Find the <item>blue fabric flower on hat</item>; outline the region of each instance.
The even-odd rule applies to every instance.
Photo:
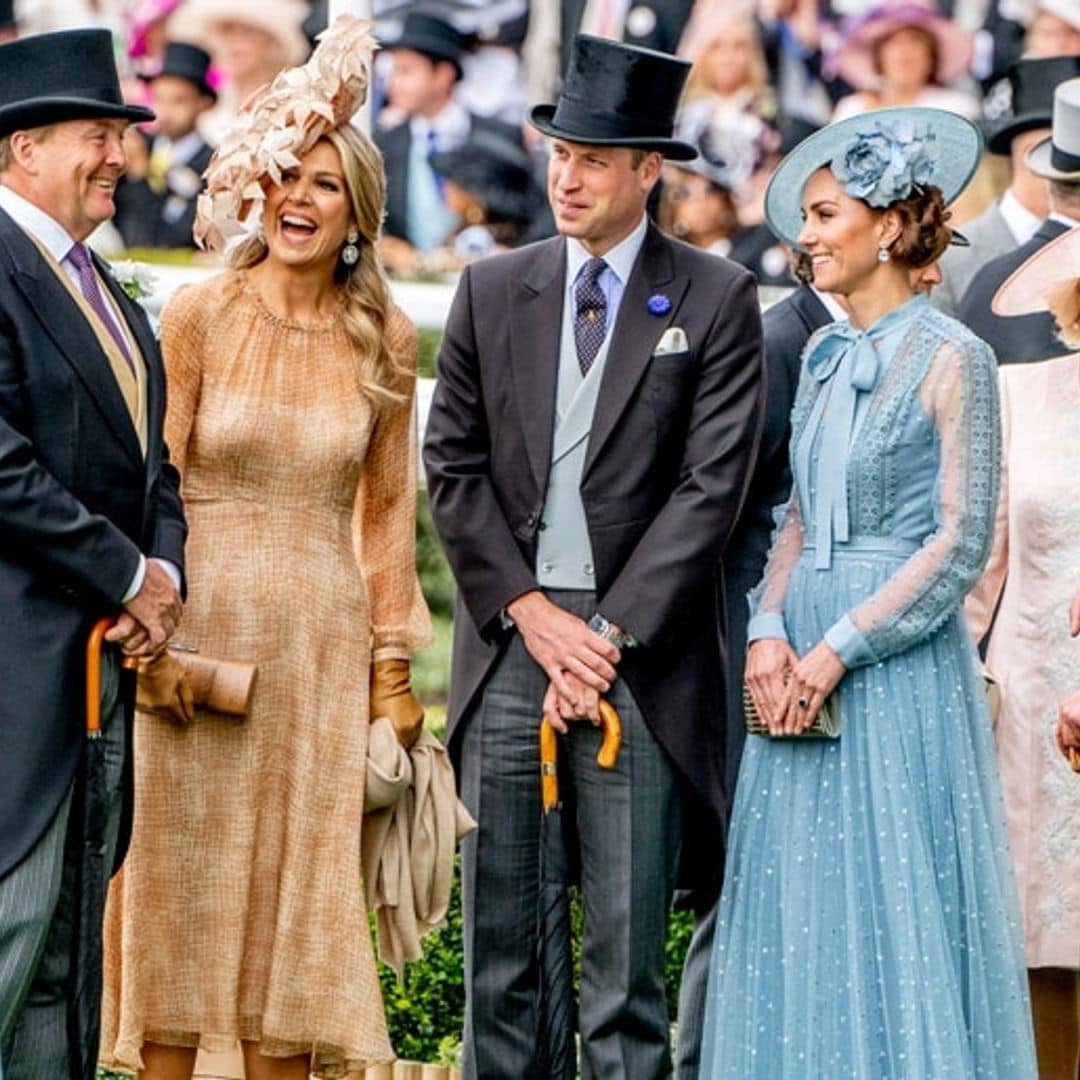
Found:
[[[662,293],[657,293],[650,296],[647,301],[647,307],[651,314],[657,316],[661,316],[665,315],[671,311],[672,305],[668,296]]]
[[[890,124],[877,121],[873,130],[858,133],[839,158],[832,160],[831,170],[848,195],[861,199],[874,208],[884,208],[909,196],[914,189],[931,184],[939,151],[934,134],[930,130],[920,134],[911,121],[899,120]]]

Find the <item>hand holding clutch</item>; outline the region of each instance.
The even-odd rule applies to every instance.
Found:
[[[192,689],[182,667],[170,653],[164,651],[157,655],[140,663],[136,682],[136,707],[141,711],[161,716],[180,726],[186,725],[193,719],[195,706]]]
[[[416,741],[423,727],[424,712],[422,707],[411,691],[409,661],[402,659],[387,659],[373,662],[371,670],[370,683],[370,722],[384,716],[390,720],[400,744],[407,749]]]

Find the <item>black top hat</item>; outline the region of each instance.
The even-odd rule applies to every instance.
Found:
[[[455,150],[433,154],[430,160],[431,167],[437,174],[459,186],[485,205],[493,220],[524,224],[532,221],[543,205],[543,194],[534,174],[532,161],[522,144],[491,130],[474,125],[466,142]]]
[[[1008,74],[1011,90],[1011,112],[987,133],[987,146],[990,152],[997,154],[1009,154],[1013,138],[1027,131],[1051,127],[1054,88],[1063,81],[1080,76],[1080,56],[1062,56],[1058,57],[1022,59],[1011,65]]]
[[[199,46],[184,42],[168,42],[161,70],[147,77],[151,81],[157,77],[168,76],[184,79],[194,84],[201,93],[216,100],[217,93],[208,81],[207,75],[212,62],[210,54]]]
[[[460,75],[462,70],[461,57],[467,51],[468,39],[453,26],[437,16],[420,11],[411,11],[406,15],[401,32],[397,38],[384,43],[385,49],[408,49],[422,54],[435,62],[444,61],[452,63]]]
[[[556,105],[536,105],[530,113],[531,124],[543,133],[572,142],[631,147],[657,151],[674,160],[691,160],[697,156],[697,148],[672,136],[677,105],[691,64],[671,55],[639,47],[625,45],[589,35],[576,35],[568,71]]]
[[[150,109],[125,103],[121,94],[110,32],[104,29],[78,29],[28,36],[0,46],[0,137],[14,131],[77,119],[119,118],[139,122],[154,120],[155,114]]]

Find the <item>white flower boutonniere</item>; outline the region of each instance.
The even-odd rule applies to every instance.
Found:
[[[157,279],[146,266],[132,261],[122,261],[111,264],[111,271],[114,278],[128,297],[135,301],[140,301],[152,295],[156,288]]]

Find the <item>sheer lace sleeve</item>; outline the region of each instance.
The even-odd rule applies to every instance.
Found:
[[[185,285],[175,293],[164,310],[161,322],[161,348],[166,373],[167,395],[167,412],[165,422],[165,437],[172,462],[182,475],[186,466],[188,446],[198,409],[202,380],[202,369],[206,343],[201,305],[197,288]]]
[[[848,668],[869,664],[906,649],[936,630],[957,608],[984,568],[990,548],[998,493],[1001,442],[996,367],[992,352],[980,340],[969,338],[961,342],[946,341],[940,346],[920,387],[921,404],[936,430],[940,458],[935,493],[935,530],[895,574],[866,601],[834,623],[824,637]]]
[[[748,625],[748,643],[763,638],[779,638],[788,641],[783,612],[788,585],[794,568],[800,557],[804,542],[804,529],[797,494],[793,491],[787,503],[777,513],[778,523],[774,531],[767,562],[762,580],[750,594],[751,619]]]
[[[965,600],[965,611],[969,627],[976,642],[981,642],[989,631],[1006,580],[1009,556],[1008,452],[1011,430],[1007,369],[1002,369],[1000,380],[1002,443],[1003,448],[999,499],[991,554],[984,573]]]

